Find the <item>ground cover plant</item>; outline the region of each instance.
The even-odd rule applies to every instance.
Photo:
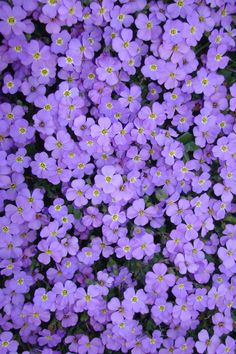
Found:
[[[175,1],[121,0],[85,1],[71,0],[0,0],[0,7],[0,221],[0,354],[15,353],[33,354],[84,353],[180,354],[203,353],[213,354],[236,353],[236,213],[235,195],[236,191],[236,82],[235,27],[236,5],[234,0],[179,0]]]

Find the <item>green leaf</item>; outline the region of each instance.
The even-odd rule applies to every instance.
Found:
[[[83,312],[80,317],[80,321],[82,322],[86,322],[88,320],[88,316],[87,312]]]
[[[226,221],[232,224],[236,224],[236,216],[234,216],[231,214],[230,216],[230,214],[223,220]]]
[[[199,149],[199,147],[192,141],[188,143],[185,145],[185,151],[187,152],[191,151],[195,151]]]
[[[75,218],[76,219],[80,219],[82,215],[82,214],[81,210],[77,209],[75,209],[72,205],[68,205],[68,208],[69,212],[73,214]]]
[[[185,152],[183,158],[183,160],[185,163],[190,160],[189,156],[187,152]]]
[[[75,219],[80,219],[82,215],[81,211],[79,210],[74,209],[74,212],[73,212]]]
[[[164,199],[167,199],[168,197],[166,193],[161,189],[159,191],[158,189],[155,193],[156,198],[159,202],[160,201]]]
[[[149,333],[150,333],[154,332],[152,331],[155,330],[156,326],[154,322],[152,321],[154,320],[149,319],[146,324],[146,328]]]
[[[183,134],[177,139],[177,140],[183,143],[183,144],[187,144],[187,143],[195,141],[194,140],[193,135],[191,133],[187,132]]]

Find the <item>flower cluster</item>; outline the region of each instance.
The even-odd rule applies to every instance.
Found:
[[[149,354],[235,353],[236,285],[236,202],[236,91],[235,20],[236,6],[234,0],[149,0],[8,0],[0,0],[0,68],[1,72],[0,119],[0,269],[1,278],[0,299],[0,353],[48,354],[69,353],[89,354],[116,353]]]

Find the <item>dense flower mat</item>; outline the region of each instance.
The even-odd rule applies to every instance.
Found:
[[[235,353],[236,287],[236,122],[236,82],[235,27],[236,5],[234,0],[176,1],[120,0],[86,1],[70,0],[0,0],[0,63],[1,77],[0,114],[0,270],[1,277],[0,302],[0,353],[48,354],[67,353],[85,353],[180,354],[203,353],[214,354]]]

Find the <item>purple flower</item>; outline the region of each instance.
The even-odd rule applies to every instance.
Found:
[[[31,164],[32,172],[36,175],[41,178],[45,178],[48,176],[49,172],[53,170],[55,165],[55,161],[53,158],[49,158],[49,156],[44,152],[40,153],[37,153],[35,156],[35,161],[32,161]]]
[[[54,286],[52,290],[53,293],[56,294],[56,298],[55,303],[56,307],[61,310],[65,308],[67,307],[65,306],[70,306],[74,304],[76,299],[75,298],[75,294],[77,290],[77,288],[73,281],[67,280],[64,284],[60,282],[57,282]]]
[[[154,330],[152,334],[151,338],[147,337],[142,340],[143,345],[145,353],[155,353],[157,349],[159,349],[162,343],[161,332],[158,330]]]
[[[13,123],[10,129],[10,134],[15,141],[17,141],[17,145],[19,146],[23,146],[33,140],[34,135],[35,131],[33,127],[29,126],[28,122],[24,119],[19,119],[15,122]]]
[[[76,3],[76,1],[74,0],[63,0],[63,2],[61,6],[59,7],[58,12],[61,20],[65,22],[67,26],[71,26],[77,22],[77,21],[82,19],[82,7],[80,3]]]
[[[119,206],[111,206],[108,208],[109,214],[108,216],[108,214],[103,217],[103,221],[105,225],[109,225],[111,227],[117,227],[121,222],[121,224],[125,222],[126,219],[125,212],[121,211]]]
[[[3,84],[2,89],[3,93],[8,94],[6,93],[15,94],[17,92],[21,84],[21,81],[18,79],[13,78],[12,75],[8,74],[4,75],[4,86]]]
[[[152,257],[155,252],[156,248],[155,244],[154,243],[153,236],[148,234],[144,234],[140,239],[132,239],[131,243],[133,251],[132,253],[133,257],[137,259],[141,259],[145,256]]]
[[[115,29],[116,30],[121,30],[123,26],[127,27],[131,27],[130,26],[134,20],[132,16],[130,15],[129,10],[124,6],[121,7],[116,5],[117,6],[114,6],[110,13],[111,17],[111,19],[110,23],[111,27]]]
[[[226,353],[233,354],[233,353],[235,350],[235,342],[233,338],[229,336],[227,336],[225,342],[225,344],[220,344],[216,351],[217,354],[220,353],[224,352]]]
[[[118,242],[118,247],[116,249],[116,256],[119,258],[125,257],[128,261],[129,260],[132,258],[132,250],[131,243],[129,239],[125,237],[122,237]]]
[[[23,172],[25,168],[28,168],[30,164],[31,159],[27,156],[25,156],[26,154],[26,149],[22,148],[19,148],[16,154],[12,154],[8,155],[8,161],[11,165],[13,171],[18,172]]]
[[[216,350],[220,342],[219,338],[215,335],[214,335],[210,338],[208,333],[207,330],[204,329],[199,332],[198,337],[199,341],[196,342],[196,349],[197,349],[199,353],[204,353],[205,350],[208,349],[206,350],[210,353],[208,354],[213,354]]]
[[[44,144],[47,151],[52,151],[52,156],[55,158],[59,158],[63,151],[67,151],[71,149],[72,149],[73,145],[69,134],[64,131],[58,131],[58,132],[55,139],[53,136],[46,137],[45,144]]]
[[[231,96],[233,96],[230,100],[230,107],[231,111],[234,111],[236,108],[236,84],[233,84],[230,89]]]
[[[7,280],[6,283],[6,284],[9,288],[11,291],[15,291],[18,294],[24,294],[28,293],[29,290],[33,283],[33,281],[32,276],[28,275],[25,272],[21,271],[17,271],[19,272],[15,272],[14,276],[11,280]]]
[[[82,288],[78,288],[76,292],[75,299],[76,301],[74,307],[75,312],[83,312],[84,310],[93,311],[99,305],[99,301],[97,297],[100,295],[99,291],[97,287],[93,285],[89,285],[87,291],[86,290]]]
[[[111,122],[109,118],[105,117],[103,118],[99,118],[98,123],[98,125],[92,125],[91,130],[91,135],[93,138],[97,138],[97,143],[101,146],[106,147],[104,146],[110,145],[110,140],[113,134],[112,135],[111,128]]]
[[[123,107],[128,107],[132,113],[138,111],[141,105],[140,106],[141,96],[141,90],[139,86],[137,85],[132,85],[130,89],[129,89],[125,87],[122,91],[121,89],[119,101]]]
[[[90,265],[94,264],[94,262],[98,260],[100,255],[97,251],[98,250],[93,250],[93,249],[89,247],[85,247],[78,253],[78,257],[79,261],[83,263],[83,264]]]
[[[136,293],[135,290],[132,288],[128,288],[124,293],[124,298],[123,305],[126,309],[127,306],[128,311],[132,311],[136,313],[139,312],[143,314],[148,312],[148,309],[146,305],[145,306],[146,295],[143,290],[138,290]]]
[[[42,253],[39,254],[38,259],[41,263],[46,264],[46,265],[50,263],[51,258],[56,262],[60,262],[62,258],[66,255],[66,251],[63,246],[61,246],[59,242],[53,240],[50,242],[47,240],[41,240],[38,245],[38,248]]]
[[[109,15],[110,11],[113,7],[113,4],[107,0],[103,0],[101,5],[96,3],[92,3],[91,6],[93,17],[94,22],[96,25],[100,25],[104,22],[102,21],[108,21],[110,20],[110,16]]]
[[[153,320],[157,325],[162,323],[169,324],[171,320],[172,316],[173,305],[171,303],[167,302],[165,298],[159,297],[161,298],[156,299],[154,306],[153,306],[151,311]]]
[[[120,33],[121,38],[117,37],[112,40],[112,45],[113,49],[117,52],[119,57],[122,61],[126,60],[127,61],[132,57],[134,57],[137,53],[138,46],[136,42],[132,41],[133,33],[131,29],[122,29],[121,34]]]
[[[160,78],[161,74],[164,69],[165,65],[165,63],[163,60],[159,60],[154,57],[152,55],[145,58],[145,64],[142,68],[142,74],[146,77],[153,79],[151,80],[156,80]]]
[[[34,294],[34,302],[36,306],[45,310],[49,310],[50,309],[51,311],[54,310],[55,306],[55,300],[56,296],[54,292],[50,291],[47,292],[46,289],[42,288],[37,288]]]
[[[183,155],[183,148],[181,144],[182,143],[174,142],[165,146],[164,150],[163,148],[162,154],[165,158],[165,162],[169,165],[173,165],[175,160],[175,158],[181,158]]]
[[[236,259],[236,240],[228,240],[226,243],[226,248],[220,247],[218,251],[218,255],[219,257],[222,261],[224,265],[227,269],[234,267]]]
[[[113,323],[118,323],[124,321],[125,318],[131,319],[132,318],[132,314],[130,314],[129,309],[125,309],[123,305],[124,304],[120,302],[118,298],[114,297],[109,301],[108,306],[108,308],[111,312],[112,310],[111,319]]]
[[[142,14],[139,14],[135,22],[136,27],[138,28],[138,32],[137,34],[138,38],[139,38],[145,41],[153,40],[159,36],[161,32],[160,28],[157,24],[156,18],[154,14],[152,14],[148,17],[145,15],[141,13]]]
[[[157,263],[153,266],[153,272],[147,272],[145,280],[146,281],[146,285],[145,290],[148,291],[149,289],[153,289],[156,292],[161,294],[164,293],[171,287],[175,284],[175,275],[171,274],[166,274],[167,270],[167,266],[165,264]]]
[[[3,354],[12,353],[16,353],[19,345],[17,341],[15,340],[13,340],[13,334],[9,331],[5,331],[0,334],[0,343],[1,351]]]
[[[164,25],[164,29],[165,31],[163,35],[163,40],[169,41],[175,44],[180,43],[182,40],[182,31],[183,25],[181,21],[177,20],[173,21],[171,20],[167,20],[166,24]]]
[[[204,2],[189,0],[160,1],[130,0],[113,1],[107,0],[80,1],[72,0],[15,0],[0,2],[0,69],[2,73],[0,107],[0,271],[2,278],[0,292],[0,352],[29,354],[37,351],[43,354],[76,353],[101,354],[105,352],[140,354],[158,353],[163,354],[201,353],[218,354],[235,352],[234,332],[236,249],[235,202],[236,184],[236,125],[235,121],[236,87],[234,83],[235,9],[233,1],[208,0]]]
[[[154,216],[155,211],[154,211],[153,207],[148,207],[150,208],[145,209],[145,203],[143,199],[139,199],[134,201],[132,206],[128,208],[127,212],[127,216],[129,219],[133,219],[134,217],[134,221],[136,225],[140,225],[142,226],[147,224],[149,220],[150,217]]]
[[[224,316],[223,314],[219,312],[212,316],[212,321],[214,325],[214,334],[220,336],[224,334],[227,334],[232,331],[233,325],[233,321],[231,317]]]
[[[173,308],[173,318],[178,318],[183,322],[191,320],[192,315],[191,308],[187,303],[187,301],[182,299],[177,298],[176,300],[176,304]]]
[[[71,182],[71,188],[68,189],[66,193],[66,198],[71,201],[74,201],[74,204],[78,207],[82,207],[82,206],[87,204],[88,201],[87,200],[85,196],[84,196],[86,191],[88,190],[88,187],[82,179],[78,179]]]
[[[26,12],[20,7],[22,6],[15,6],[11,8],[8,4],[4,3],[1,4],[0,27],[0,32],[5,36],[9,36],[12,32],[16,35],[21,35],[22,33],[27,31],[27,27],[24,21],[23,21],[26,17]]]
[[[104,166],[101,170],[102,174],[100,174],[95,176],[95,183],[98,188],[102,188],[103,191],[108,194],[113,193],[122,183],[122,179],[120,175],[119,174],[115,174],[116,170],[116,168],[112,166]]]
[[[108,56],[104,56],[106,57],[101,57],[97,59],[97,63],[98,67],[96,69],[96,73],[98,76],[99,80],[104,81],[109,85],[114,85],[118,83],[118,72],[121,68],[121,64],[120,61],[115,58]]]
[[[225,68],[227,66],[229,59],[227,56],[224,56],[227,50],[227,46],[223,45],[221,45],[216,48],[210,48],[207,55],[207,66],[210,70],[215,71],[220,68],[221,69]]]
[[[223,77],[219,75],[213,73],[209,73],[203,68],[202,68],[198,71],[197,76],[197,78],[195,78],[193,83],[195,92],[199,94],[202,93],[207,96],[209,96],[215,92],[215,87],[221,83],[222,83]]]
[[[170,62],[167,62],[165,68],[163,67],[161,71],[158,79],[158,83],[161,85],[164,84],[165,88],[168,89],[176,88],[179,84],[179,81],[181,81],[184,79],[185,75],[184,71],[175,64]]]
[[[89,354],[102,354],[104,349],[104,348],[100,339],[98,338],[94,338],[90,341],[87,335],[82,335],[80,339],[78,341],[78,347],[79,353],[84,354],[88,353]]]

